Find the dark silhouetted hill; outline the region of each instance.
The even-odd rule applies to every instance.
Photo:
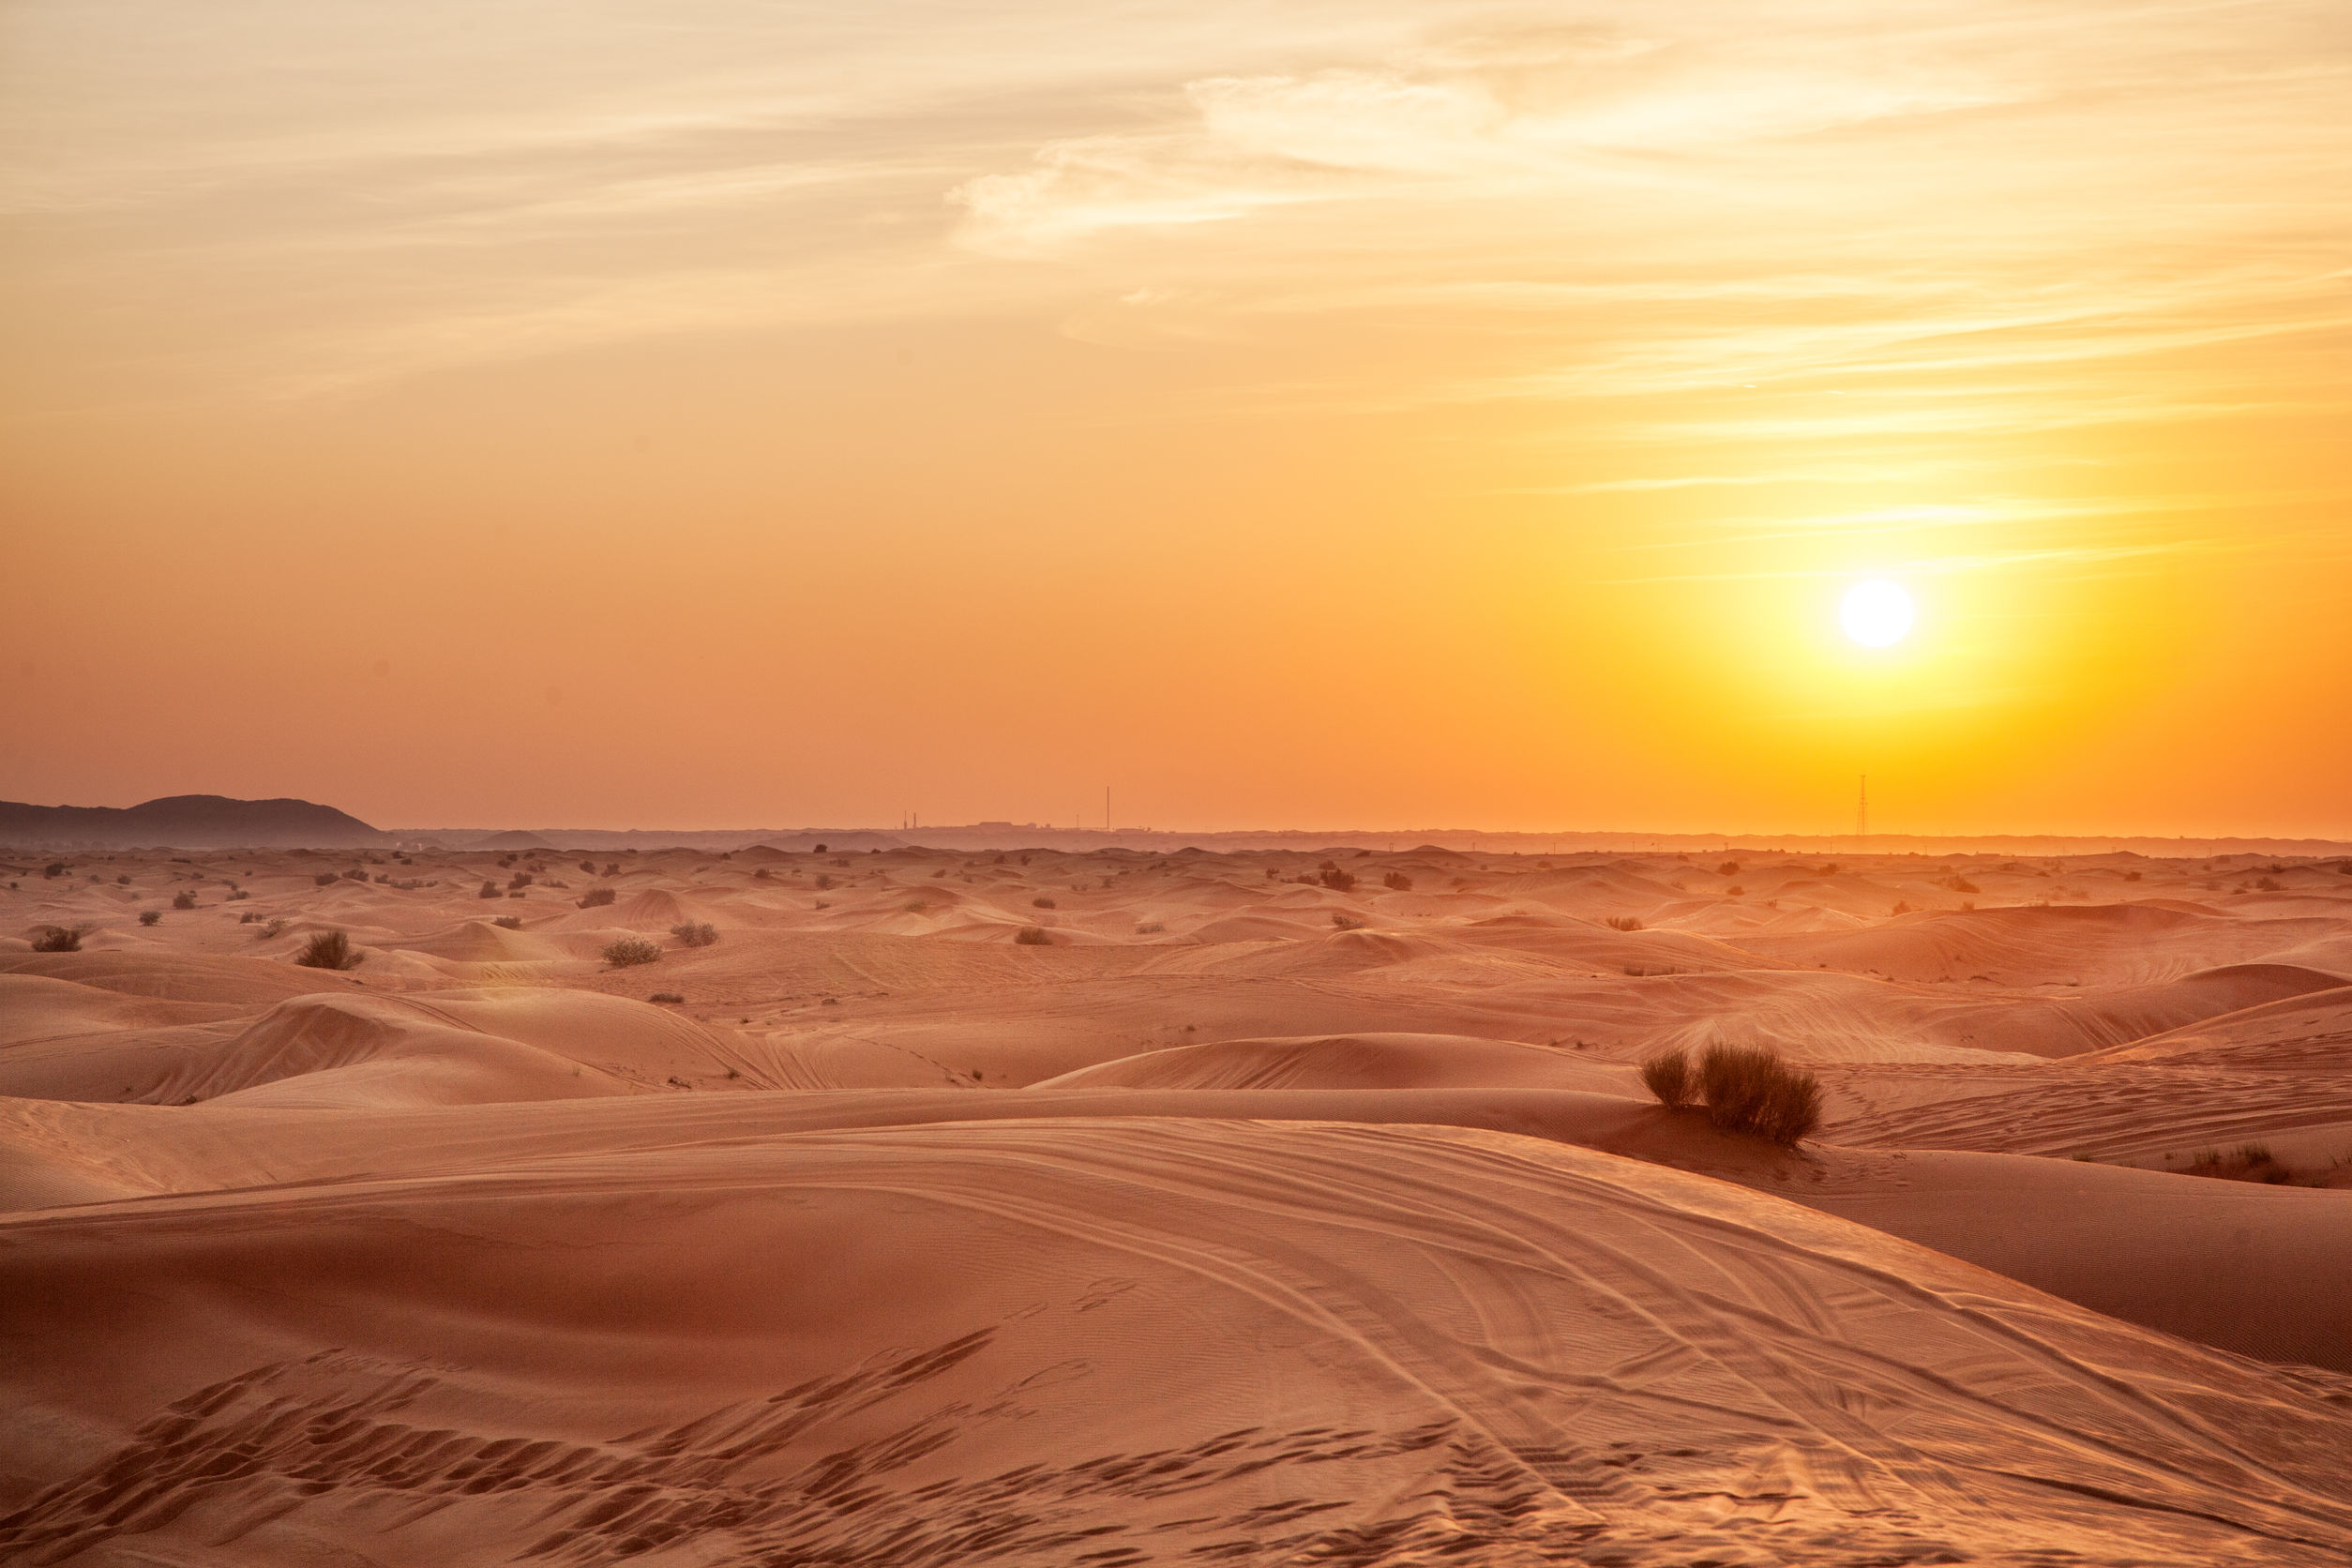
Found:
[[[0,842],[117,847],[337,847],[389,844],[392,837],[335,807],[295,799],[247,800],[199,794],[157,798],[128,808],[41,806],[0,801]]]

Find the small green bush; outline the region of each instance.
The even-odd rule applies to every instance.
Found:
[[[520,929],[523,923],[521,916],[506,915],[494,918],[492,924],[496,927],[507,929]]]
[[[339,874],[332,871],[314,874],[313,881],[315,885],[322,886],[331,885],[339,880]]]
[[[602,957],[611,967],[629,967],[656,962],[662,955],[662,950],[656,943],[640,937],[627,937],[610,943],[602,950]]]
[[[1032,926],[1020,928],[1014,939],[1017,943],[1026,945],[1050,945],[1050,938],[1043,927]]]
[[[83,928],[58,926],[49,926],[42,928],[33,939],[32,949],[37,952],[75,952],[81,949]]]
[[[686,1000],[682,994],[665,991],[657,991],[650,995],[649,1001],[655,1003],[682,1004]]]
[[[1057,902],[1054,898],[1048,897],[1033,897],[1033,907],[1050,910],[1058,907]]]
[[[1382,876],[1382,885],[1388,889],[1400,892],[1409,892],[1412,890],[1413,882],[1410,877],[1399,871],[1391,870]]]
[[[1685,1049],[1676,1048],[1651,1058],[1642,1063],[1640,1073],[1644,1083],[1662,1105],[1679,1109],[1691,1103],[1696,1087],[1689,1059]]]
[[[671,927],[671,934],[684,945],[690,948],[699,948],[713,944],[719,940],[719,934],[713,926],[707,923],[686,922]]]
[[[271,918],[265,923],[261,930],[256,933],[257,940],[265,940],[277,937],[283,932],[288,923],[284,918]]]
[[[363,957],[354,950],[346,932],[339,928],[313,934],[294,961],[299,966],[341,972],[357,966]]]
[[[199,906],[195,894],[191,891],[184,890],[174,896],[171,906],[175,910],[183,911],[193,910]]]
[[[487,880],[481,884],[478,897],[485,899],[501,897],[501,891],[495,882]]]
[[[143,927],[153,927],[158,924],[161,918],[161,912],[152,909],[142,911],[139,916],[139,922]]]
[[[616,891],[609,887],[591,888],[577,901],[578,907],[584,909],[612,905],[618,897]]]

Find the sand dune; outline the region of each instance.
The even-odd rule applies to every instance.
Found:
[[[2352,1555],[2352,880],[2192,864],[1677,858],[946,852],[573,855],[519,843],[491,852],[108,856],[13,891],[16,932],[81,925],[83,952],[0,950],[0,1560],[83,1563],[900,1562],[2329,1562]],[[1656,1049],[1768,1044],[1822,1075],[1830,1120],[1791,1152],[1649,1101],[1635,1068]],[[339,973],[291,963],[309,932],[349,930],[364,961]],[[657,962],[616,970],[600,950],[630,932],[660,944]],[[2265,1164],[2197,1163],[2260,1139]],[[687,948],[669,929],[692,919],[719,940]]]
[[[1114,1087],[1143,1089],[1416,1089],[1458,1087],[1572,1089],[1607,1093],[1635,1092],[1635,1073],[1621,1065],[1580,1059],[1572,1052],[1462,1036],[1396,1033],[1296,1039],[1223,1041],[1158,1050],[1083,1068],[1039,1083],[1039,1089]]]
[[[17,1509],[0,1526],[10,1555],[47,1561],[130,1534],[183,1561],[251,1561],[361,1539],[375,1562],[607,1561],[697,1539],[740,1560],[1048,1560],[1126,1547],[1124,1560],[1383,1562],[1508,1550],[1665,1564],[1712,1555],[2025,1560],[2055,1540],[2086,1538],[2133,1562],[2329,1562],[2352,1548],[2352,1493],[2332,1455],[2352,1437],[2336,1385],[2289,1378],[2101,1318],[1876,1232],[1701,1178],[1517,1138],[1425,1128],[1063,1121],[799,1135],[765,1146],[551,1162],[527,1173],[110,1205],[11,1225],[0,1308],[14,1337],[70,1311],[104,1333],[61,1343],[11,1379],[27,1417],[6,1456]]]

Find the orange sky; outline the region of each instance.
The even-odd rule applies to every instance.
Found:
[[[2340,4],[406,4],[20,0],[0,11],[5,662],[0,798],[109,805],[189,791],[324,799],[381,824],[717,825],[1089,819],[1113,784],[1121,824],[1842,831],[1862,770],[1885,831],[2352,835],[2352,40]],[[1837,596],[1863,575],[1905,582],[1922,612],[1906,643],[1870,653],[1837,632]]]

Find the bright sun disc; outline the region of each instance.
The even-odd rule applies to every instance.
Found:
[[[1911,629],[1916,616],[1913,602],[1906,590],[1896,583],[1879,579],[1857,583],[1845,594],[1839,614],[1844,630],[1856,642],[1871,647],[1887,647],[1902,640]]]

